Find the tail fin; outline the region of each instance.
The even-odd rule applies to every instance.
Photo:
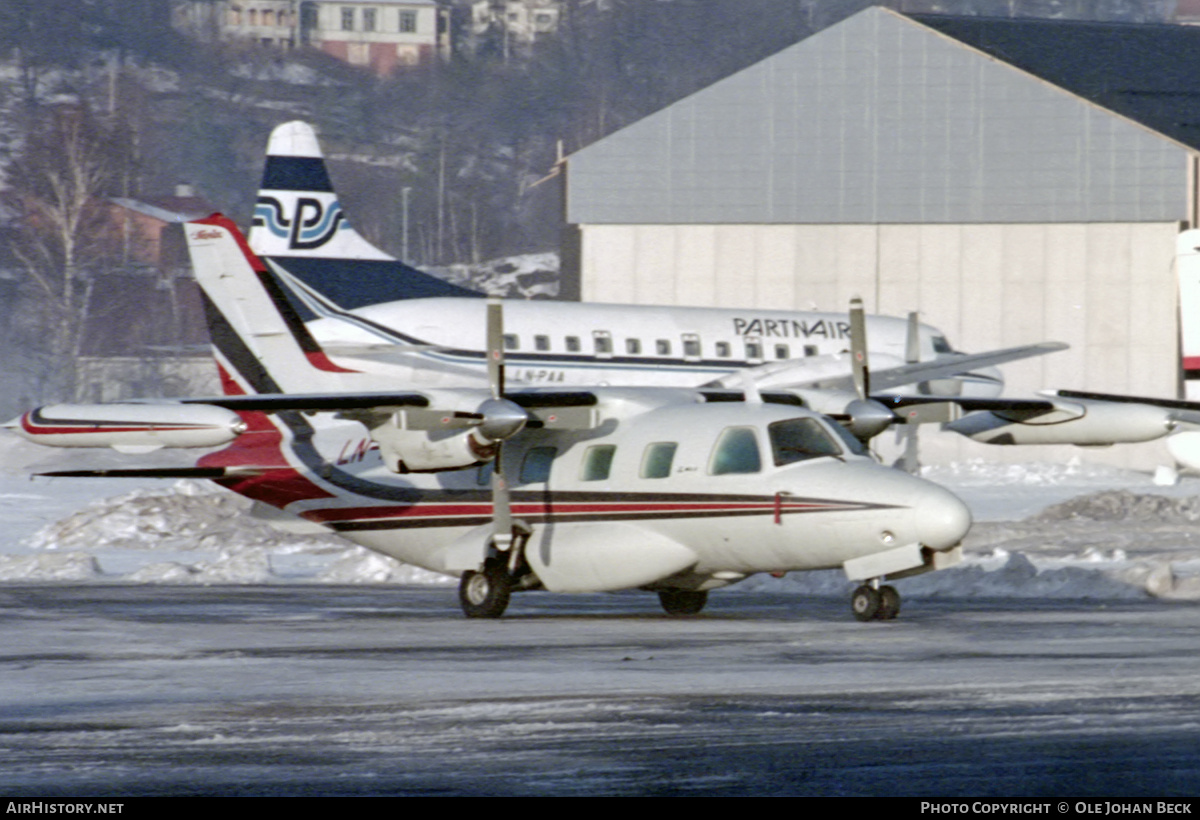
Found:
[[[1178,284],[1181,381],[1181,397],[1192,401],[1200,400],[1200,230],[1193,229],[1180,233],[1177,238],[1176,255],[1176,272]]]
[[[341,367],[329,360],[283,294],[280,285],[262,261],[253,254],[237,227],[223,215],[218,214],[186,223],[185,232],[196,278],[204,293],[206,311],[226,393],[323,392],[365,388],[366,376]]]
[[[262,185],[257,200],[249,242],[255,252],[343,308],[352,309],[376,303],[436,296],[477,296],[481,294],[448,283],[408,266],[371,244],[352,227],[334,191],[315,132],[306,122],[294,121],[276,127],[270,137]]]

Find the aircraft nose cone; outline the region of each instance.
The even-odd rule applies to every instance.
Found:
[[[968,532],[973,521],[969,509],[959,498],[943,488],[931,485],[925,491],[925,497],[916,505],[917,525],[921,543],[935,550],[944,550],[959,544]]]

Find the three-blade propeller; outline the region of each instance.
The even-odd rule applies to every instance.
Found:
[[[491,480],[493,515],[493,544],[498,551],[505,552],[511,547],[513,540],[513,526],[509,488],[503,470],[503,442],[519,433],[530,420],[527,411],[504,396],[505,380],[503,310],[499,299],[492,298],[488,300],[486,324],[487,344],[487,373],[491,397],[483,402],[477,411],[480,418],[478,431],[482,436],[495,443],[496,449]]]

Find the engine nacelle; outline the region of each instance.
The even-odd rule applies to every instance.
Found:
[[[1174,429],[1170,409],[1144,404],[1078,400],[1066,401],[1052,399],[1057,409],[1023,420],[1005,417],[991,411],[973,412],[943,427],[980,442],[999,445],[1066,444],[1084,446],[1099,446],[1150,441],[1166,435]]]
[[[473,411],[446,411],[408,408],[397,411],[387,416],[360,419],[370,430],[387,468],[396,473],[449,471],[475,466],[494,459],[499,451],[499,443],[521,432],[530,418],[524,409],[505,398],[492,398],[486,400]]]
[[[387,468],[395,473],[434,472],[461,469],[487,462],[495,457],[498,443],[484,439],[476,429],[439,431],[431,430],[408,430],[389,425],[372,428],[372,437],[379,445],[381,456]]]
[[[102,404],[92,405],[61,404],[37,408],[4,425],[26,440],[42,445],[58,447],[109,447],[124,452],[147,452],[163,448],[207,448],[228,444],[247,428],[236,412],[212,405],[183,405]]]

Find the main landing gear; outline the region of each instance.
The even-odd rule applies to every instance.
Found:
[[[891,586],[877,586],[877,581],[861,585],[852,594],[851,605],[855,618],[861,621],[880,620],[892,620],[899,614],[901,600],[898,592]]]
[[[702,611],[707,601],[707,591],[697,591],[678,589],[662,589],[657,592],[661,606],[667,614],[677,616],[688,616],[695,615]]]

